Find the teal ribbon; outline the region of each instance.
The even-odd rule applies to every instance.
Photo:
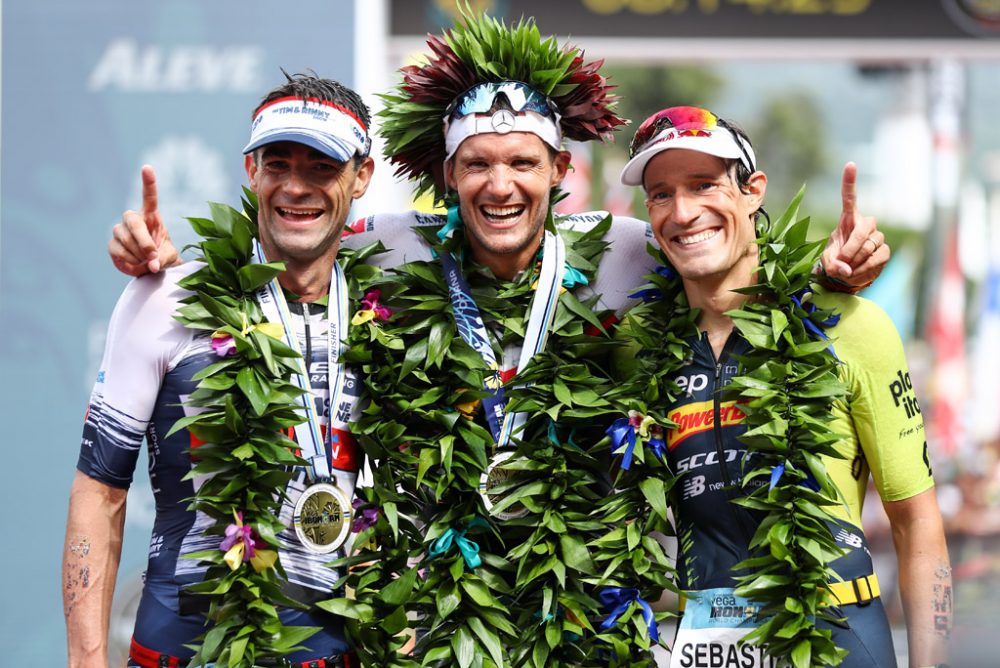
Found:
[[[442,242],[446,241],[449,237],[451,233],[463,225],[459,207],[460,206],[457,205],[448,207],[447,212],[447,223],[439,229],[437,233],[438,238]]]
[[[487,525],[481,518],[474,518],[467,528],[460,531],[449,528],[438,538],[434,542],[429,549],[429,556],[433,558],[443,555],[450,551],[453,545],[457,546],[468,568],[473,570],[481,565],[482,561],[478,554],[480,549],[475,541],[466,538],[466,533],[469,528]]]
[[[436,233],[438,238],[441,242],[445,242],[453,232],[464,225],[459,206],[455,205],[447,208],[447,222]],[[562,284],[564,288],[571,289],[578,285],[588,285],[590,280],[580,271],[567,263],[565,265]]]
[[[572,266],[567,262],[565,266],[562,285],[569,290],[578,285],[588,285],[589,281],[585,275],[580,271]]]

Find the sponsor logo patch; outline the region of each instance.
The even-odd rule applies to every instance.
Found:
[[[676,409],[670,413],[669,418],[678,426],[668,431],[668,447],[672,450],[690,436],[710,430],[715,425],[714,405],[712,401],[704,401],[687,404]],[[720,404],[720,426],[725,427],[737,425],[745,419],[746,415],[737,404],[742,402],[731,401]]]
[[[910,376],[908,372],[904,374],[902,370],[898,370],[896,380],[889,384],[889,390],[896,407],[901,407],[905,410],[907,418],[914,418],[922,413],[916,398]]]

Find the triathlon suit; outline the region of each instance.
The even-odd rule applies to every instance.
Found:
[[[845,506],[835,509],[830,528],[838,545],[849,552],[830,564],[846,582],[873,573],[870,553],[861,526],[861,511],[869,473],[883,501],[891,502],[910,498],[933,487],[921,414],[910,379],[899,336],[885,312],[865,299],[839,294],[815,294],[818,306],[835,309],[842,315],[837,325],[825,330],[842,365],[839,372],[848,389],[847,398],[835,403],[830,430],[848,436],[836,446],[845,459],[824,459],[830,476],[847,501]],[[739,372],[738,356],[749,350],[749,344],[734,330],[717,360],[705,334],[690,341],[694,354],[675,379],[687,395],[670,408],[669,417],[680,426],[668,432],[669,465],[680,475],[675,500],[680,540],[685,547],[677,562],[681,588],[688,591],[736,587],[734,565],[750,556],[748,546],[762,515],[736,506],[731,500],[739,495],[743,474],[753,468],[738,437],[747,430],[739,401],[723,400],[719,393]],[[821,627],[832,628],[835,644],[851,652],[842,666],[849,668],[896,666],[890,630],[879,598],[867,602],[839,607],[848,622],[841,626],[821,622]],[[683,650],[693,654],[693,645]]]
[[[186,586],[203,580],[206,567],[183,555],[218,547],[221,538],[204,534],[212,523],[206,515],[188,510],[188,501],[202,481],[184,479],[193,466],[189,449],[198,445],[197,439],[185,429],[166,437],[174,422],[193,411],[182,404],[195,388],[194,374],[219,359],[211,348],[210,333],[186,328],[172,317],[187,292],[176,285],[181,278],[198,268],[198,263],[187,263],[156,275],[145,276],[129,283],[120,299],[110,322],[104,356],[85,420],[78,470],[112,487],[129,488],[142,442],[146,436],[150,479],[155,499],[156,513],[149,548],[148,563],[132,641],[154,653],[186,659],[193,655],[186,646],[204,632],[204,598],[184,591]],[[295,600],[310,603],[334,597],[338,572],[322,565],[338,555],[308,553],[290,528],[279,536],[283,544],[279,557],[288,575],[285,591]],[[288,303],[302,354],[308,359],[310,380],[325,435],[330,416],[326,346],[327,326],[325,306]],[[320,631],[302,643],[309,648],[287,656],[290,661],[298,662],[338,655],[348,650],[340,618],[311,606],[308,610],[281,609],[281,618],[286,625],[321,627]],[[349,372],[343,401],[337,409],[327,455],[351,498],[360,460],[359,449],[346,427],[357,404],[357,381]],[[304,472],[292,481],[282,517],[290,527],[291,510],[302,489]]]
[[[146,436],[156,511],[143,590],[134,631],[134,642],[157,653],[187,659],[193,652],[187,648],[206,628],[197,596],[184,592],[184,587],[203,580],[205,567],[181,555],[218,546],[219,539],[203,534],[211,522],[204,515],[187,510],[185,499],[191,497],[200,481],[182,480],[192,467],[188,448],[198,442],[186,429],[164,438],[176,420],[191,412],[182,402],[195,389],[194,374],[216,360],[208,333],[185,328],[172,318],[186,292],[176,286],[179,280],[197,268],[197,263],[187,263],[156,275],[145,276],[130,283],[120,299],[109,326],[104,358],[93,391],[85,424],[78,469],[96,480],[124,489],[130,486],[142,441]],[[610,325],[636,301],[627,297],[656,266],[645,247],[652,237],[647,223],[631,218],[614,218],[603,266],[615,269],[599,271],[591,286],[576,289],[579,297],[602,294],[598,309],[611,311]],[[444,225],[445,217],[411,212],[362,218],[345,229],[344,247],[359,248],[380,240],[390,250],[372,259],[386,269],[410,261],[433,259],[429,246],[411,228],[424,225]],[[281,559],[289,578],[288,591],[297,601],[310,602],[330,598],[339,573],[322,565],[334,556],[305,553],[292,531],[284,532]],[[327,378],[325,309],[308,305],[305,312],[292,313],[301,348],[310,360],[310,379],[324,428],[329,415]],[[286,609],[280,613],[285,624],[317,626],[323,629],[304,643],[311,649],[286,657],[295,662],[338,654],[348,649],[340,619],[315,608],[305,611]],[[346,426],[357,410],[357,384],[350,374],[344,396],[350,401],[338,408],[331,457],[332,466],[356,474],[361,456]],[[584,229],[600,222],[608,214],[593,211],[563,219],[559,224]],[[293,488],[286,515],[299,494]]]

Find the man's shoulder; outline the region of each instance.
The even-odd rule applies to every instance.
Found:
[[[646,222],[630,216],[616,215],[612,214],[607,211],[597,210],[563,215],[558,219],[557,224],[560,228],[564,228],[585,231],[592,228],[605,220],[610,216],[611,220],[611,235],[630,235],[645,236],[650,227]]]
[[[116,305],[110,326],[119,331],[135,331],[139,330],[170,338],[183,335],[185,328],[174,317],[184,298],[192,295],[191,291],[180,286],[180,281],[205,265],[199,262],[186,262],[154,274],[147,274],[131,280],[124,289]]]
[[[813,298],[817,306],[821,308],[835,310],[841,317],[836,327],[867,327],[871,329],[887,329],[895,332],[895,327],[885,310],[876,303],[861,296],[832,291],[824,288],[820,288],[815,291]]]
[[[168,268],[155,274],[147,274],[131,280],[126,286],[123,292],[122,299],[128,298],[142,303],[146,310],[175,306],[185,297],[192,293],[179,285],[181,281],[204,266],[203,262],[189,261]]]
[[[346,226],[343,235],[343,243],[353,245],[372,243],[377,240],[384,243],[394,240],[400,232],[410,230],[415,227],[441,225],[447,221],[443,215],[409,210],[410,211],[373,214],[356,220]]]
[[[834,347],[840,357],[855,360],[873,360],[886,355],[891,351],[901,350],[901,341],[899,333],[891,318],[881,306],[872,301],[860,296],[819,289],[814,294],[813,299],[820,308],[833,310],[839,318],[836,324],[825,331],[835,340]]]
[[[426,260],[432,257],[429,248],[421,236],[413,230],[418,227],[442,225],[447,221],[444,215],[410,211],[374,214],[357,220],[346,227],[342,239],[343,248],[358,249],[380,241],[388,251],[372,257],[370,261],[384,267],[394,267],[409,261]]]

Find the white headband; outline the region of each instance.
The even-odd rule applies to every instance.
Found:
[[[355,115],[345,108],[330,102],[310,98],[286,97],[274,101],[261,108],[256,115],[251,126],[250,141],[242,152],[249,153],[263,145],[283,141],[305,144],[341,162],[346,162],[355,155],[366,156],[370,147],[370,141],[365,127]]]
[[[474,113],[449,121],[445,118],[445,136],[446,160],[450,159],[464,140],[475,135],[487,133],[506,134],[512,132],[526,132],[534,134],[557,151],[561,150],[561,135],[558,113],[551,117],[545,117],[533,111],[515,112],[501,108],[491,114]]]

